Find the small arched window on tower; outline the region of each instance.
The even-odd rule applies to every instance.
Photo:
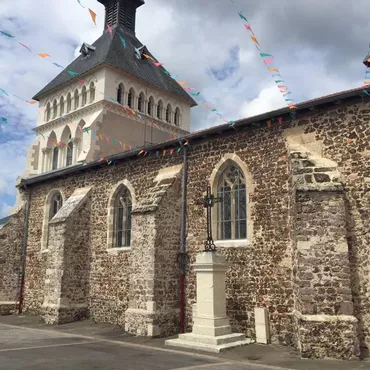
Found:
[[[63,205],[63,199],[60,193],[61,192],[56,192],[53,196],[51,200],[50,207],[49,216],[49,220],[51,220],[58,212],[62,207]]]
[[[176,126],[179,126],[180,124],[180,111],[178,107],[177,107],[175,111],[174,120],[176,121],[174,122]]]
[[[82,89],[82,106],[85,106],[87,102],[87,91],[86,86],[83,86]]]
[[[142,93],[140,93],[138,100],[138,108],[139,112],[143,112],[144,108],[144,94]]]
[[[56,170],[58,168],[58,164],[59,150],[58,146],[55,146],[53,149],[52,167],[52,170]]]
[[[134,92],[133,89],[130,89],[128,95],[128,100],[127,105],[131,108],[133,108],[134,98],[135,94],[134,96]]]
[[[93,103],[95,99],[95,87],[94,82],[91,82],[90,85],[90,103]]]
[[[131,222],[132,200],[131,195],[129,191],[126,187],[122,187],[116,197],[115,204],[114,226],[115,230],[114,235],[114,247],[116,248],[129,247],[131,240]]]
[[[76,89],[74,93],[74,108],[75,110],[79,108],[79,93],[77,89]]]
[[[166,110],[166,122],[171,123],[171,121],[172,109],[170,104],[168,104]]]
[[[231,162],[222,172],[219,177],[217,185],[217,197],[222,198],[221,202],[217,204],[217,240],[247,239],[247,202],[246,181],[243,173],[239,166]]]
[[[151,96],[148,101],[147,112],[148,115],[151,116],[152,116],[153,113],[154,101],[153,97]]]
[[[121,83],[120,83],[117,90],[117,102],[120,104],[124,105],[123,96],[124,98],[124,85]]]
[[[53,102],[53,106],[52,117],[54,120],[57,116],[57,101],[56,98]]]
[[[50,120],[51,109],[50,104],[49,102],[46,107],[46,111],[45,120],[48,121]]]
[[[60,115],[62,116],[64,113],[64,99],[63,95],[60,99]]]
[[[72,102],[71,93],[68,93],[67,98],[67,113],[69,113],[71,111],[72,107]]]
[[[68,166],[72,165],[73,157],[73,143],[71,135],[69,135],[69,137],[67,145],[66,162],[66,166]]]
[[[158,102],[157,109],[157,117],[158,119],[162,119],[163,106],[163,102],[161,100]]]

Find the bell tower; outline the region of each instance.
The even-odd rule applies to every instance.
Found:
[[[97,0],[105,6],[105,30],[107,30],[107,24],[113,28],[117,26],[124,26],[128,30],[135,34],[136,9],[141,6],[145,4],[144,0]]]

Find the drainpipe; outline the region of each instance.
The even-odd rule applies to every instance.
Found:
[[[23,300],[24,296],[25,269],[26,261],[26,255],[28,235],[29,215],[30,211],[31,189],[28,189],[28,199],[26,202],[26,206],[24,218],[24,229],[23,242],[21,254],[20,265],[21,270],[20,273],[20,283],[18,279],[18,290],[19,294],[18,295],[19,301],[18,310],[18,314],[22,313]]]
[[[187,207],[186,203],[187,197],[187,192],[188,162],[187,164],[188,159],[187,155],[188,151],[188,147],[183,145],[181,144],[183,148],[183,164],[182,187],[182,192],[181,196],[182,200],[181,215],[181,223],[180,246],[179,258],[180,270],[180,329],[181,333],[185,333],[185,284],[186,262],[186,217]]]

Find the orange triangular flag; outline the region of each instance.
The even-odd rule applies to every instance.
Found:
[[[275,68],[271,67],[273,68],[269,68],[267,69],[271,72],[275,72],[279,73],[279,71]]]
[[[26,101],[27,103],[31,104],[35,104],[38,102],[36,101]]]
[[[89,8],[88,9],[91,16],[92,20],[96,26],[96,13],[94,12]]]
[[[250,36],[253,41],[258,45],[259,45],[259,43],[255,36],[253,35]]]
[[[156,62],[152,57],[144,53],[143,52],[143,56],[153,61],[154,62]]]
[[[188,83],[184,81],[181,81],[177,83],[182,86],[183,85],[187,84]]]
[[[38,55],[43,58],[50,57],[50,55],[46,53],[39,53]]]

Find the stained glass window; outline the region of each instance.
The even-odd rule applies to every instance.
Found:
[[[222,173],[219,179],[217,189],[217,196],[222,198],[221,202],[217,204],[217,239],[220,240],[246,239],[247,235],[247,204],[246,185],[244,176],[240,168],[236,165],[229,165]]]

